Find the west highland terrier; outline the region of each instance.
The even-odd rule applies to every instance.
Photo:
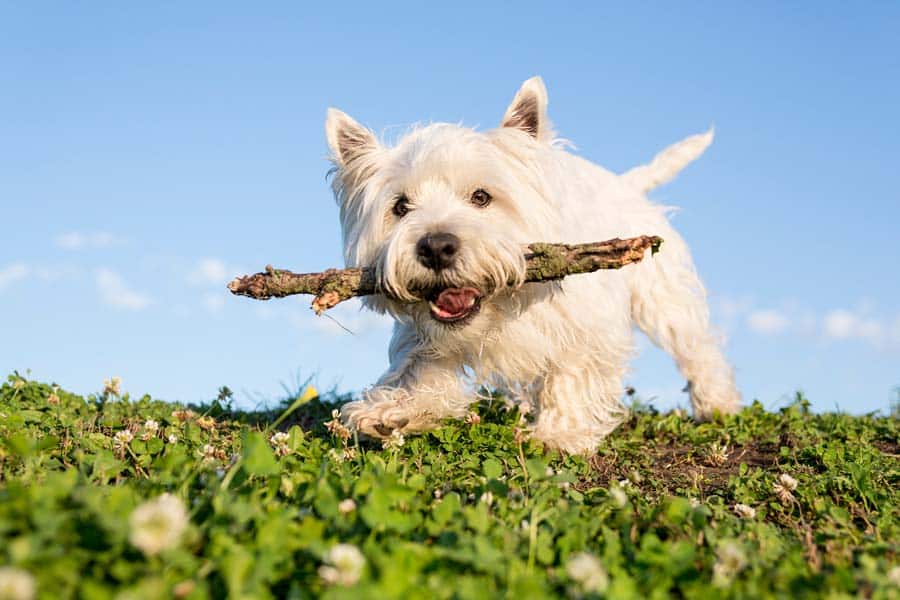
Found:
[[[711,328],[705,293],[686,244],[666,219],[669,208],[651,203],[645,193],[669,180],[704,151],[712,140],[712,132],[692,136],[666,149],[649,163],[618,176],[564,150],[546,116],[547,94],[541,78],[526,80],[507,110],[499,128],[484,133],[444,122],[415,128],[392,147],[384,146],[370,131],[339,110],[328,110],[326,131],[334,165],[333,191],[340,208],[346,266],[376,266],[383,294],[365,298],[367,308],[394,316],[395,326],[389,348],[390,368],[360,400],[343,406],[342,413],[349,426],[374,438],[438,427],[442,419],[463,417],[474,398],[471,383],[491,384],[531,403],[537,413],[531,435],[548,446],[574,453],[589,452],[626,417],[622,381],[634,349],[634,324],[673,356],[688,384],[694,415],[701,419],[738,410],[739,398],[730,367]],[[553,283],[524,283],[523,246],[533,242],[583,243],[643,235],[658,235],[665,239],[659,254],[619,270],[572,276]]]

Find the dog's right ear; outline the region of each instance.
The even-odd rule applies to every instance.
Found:
[[[360,158],[379,148],[378,142],[374,134],[343,112],[334,108],[328,108],[325,127],[327,140],[332,154],[332,160],[338,168],[344,169]]]

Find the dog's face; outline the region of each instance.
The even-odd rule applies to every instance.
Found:
[[[500,129],[483,133],[451,124],[435,124],[415,129],[392,147],[381,146],[373,134],[340,111],[329,110],[326,130],[335,165],[334,190],[341,212],[345,257],[348,266],[375,266],[385,295],[366,299],[370,307],[412,319],[421,332],[431,337],[472,334],[488,326],[498,299],[508,297],[524,278],[523,245],[543,238],[553,226],[556,215],[542,188],[535,158],[549,144],[550,130],[545,116],[546,94],[539,79],[528,80],[510,106]]]

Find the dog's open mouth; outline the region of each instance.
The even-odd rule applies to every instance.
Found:
[[[428,298],[432,317],[439,322],[450,324],[460,324],[465,322],[476,314],[480,308],[481,293],[477,289],[470,287],[462,288],[446,288],[433,292]]]

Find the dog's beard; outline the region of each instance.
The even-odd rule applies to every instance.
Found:
[[[511,240],[503,241],[472,238],[462,238],[462,248],[452,267],[436,272],[421,265],[416,258],[414,245],[395,243],[386,246],[377,264],[380,285],[389,298],[391,312],[413,316],[418,323],[428,318],[433,324],[451,328],[460,328],[471,322],[481,311],[482,307],[500,295],[508,293],[523,284],[525,271],[523,244]]]

